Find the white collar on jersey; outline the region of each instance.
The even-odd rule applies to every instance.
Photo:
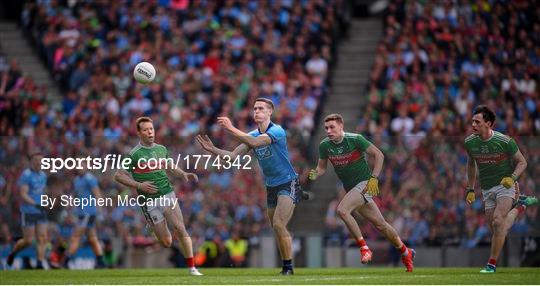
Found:
[[[155,146],[157,144],[155,142],[151,144],[153,145],[149,146],[146,146],[142,144],[140,143],[142,142],[139,142],[139,146],[141,146],[143,148],[151,148]]]
[[[483,142],[487,142],[491,140],[492,139],[494,135],[494,131],[492,130],[490,130],[490,134],[489,138],[485,140],[480,136],[480,138]]]
[[[342,132],[341,140],[338,142],[331,140],[333,143],[338,144],[342,143],[344,139],[345,135],[345,132]]]

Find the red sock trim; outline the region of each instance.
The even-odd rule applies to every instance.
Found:
[[[523,214],[526,208],[524,205],[521,205],[517,207],[518,212],[518,216],[519,215]]]
[[[401,244],[403,245],[399,248],[400,253],[403,254],[407,251],[407,246],[406,248],[405,244]]]
[[[357,239],[357,243],[359,248],[367,247],[367,244],[363,238],[359,238],[361,239]]]
[[[491,258],[488,260],[488,264],[490,264],[494,266],[496,266],[497,262],[497,259]]]
[[[194,261],[193,257],[190,257],[185,259],[186,261],[187,267],[191,268],[194,267],[195,267]]]

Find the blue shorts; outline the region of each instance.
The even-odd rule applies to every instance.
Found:
[[[22,227],[31,227],[36,225],[37,224],[44,224],[48,223],[48,216],[46,212],[40,209],[40,213],[21,213],[21,219]]]
[[[277,206],[278,196],[284,195],[290,197],[293,201],[294,204],[298,204],[301,199],[302,191],[301,186],[297,178],[293,180],[283,184],[271,187],[267,187],[267,208],[274,208]]]
[[[82,214],[78,216],[78,221],[77,226],[80,228],[92,228],[95,226],[96,216],[97,215],[89,214]]]

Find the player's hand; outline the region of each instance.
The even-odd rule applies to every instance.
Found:
[[[372,176],[368,181],[367,183],[366,190],[368,194],[372,196],[376,196],[379,194],[378,179],[378,178]]]
[[[157,192],[158,190],[158,189],[153,183],[149,181],[146,181],[138,184],[137,190],[147,193],[152,194]]]
[[[514,186],[515,181],[514,180],[512,177],[504,177],[501,181],[501,185],[502,185],[507,189],[512,188],[510,187]]]
[[[183,174],[183,178],[185,182],[194,181],[194,182],[198,182],[198,177],[195,173],[191,173],[185,172]]]
[[[213,143],[210,138],[206,135],[204,135],[204,137],[200,135],[198,135],[197,134],[196,139],[203,149],[212,153],[215,147]]]
[[[231,120],[227,117],[218,117],[217,123],[221,126],[228,130],[231,130],[233,127]]]
[[[466,201],[468,205],[472,204],[475,200],[475,194],[474,189],[469,189],[467,190]]]
[[[318,177],[318,173],[316,169],[312,169],[312,171],[311,169],[308,175],[309,180],[312,180],[313,181],[317,179]]]

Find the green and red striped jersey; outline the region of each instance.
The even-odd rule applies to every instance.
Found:
[[[330,160],[338,177],[343,184],[345,189],[348,191],[361,182],[369,179],[372,173],[367,161],[365,154],[365,150],[372,144],[360,134],[350,133],[345,133],[343,140],[339,143],[334,142],[328,138],[323,139],[319,146],[319,155],[320,159],[326,159]]]
[[[514,139],[497,131],[494,131],[492,137],[486,141],[482,140],[480,136],[475,134],[468,136],[465,140],[465,148],[470,157],[476,162],[479,173],[479,177],[481,189],[486,190],[498,185],[504,177],[511,177],[514,167],[512,160],[513,155],[518,151],[518,147]]]
[[[151,147],[145,147],[139,143],[139,144],[132,149],[129,153],[129,157],[131,160],[131,164],[128,171],[132,174],[133,179],[138,182],[151,181],[159,190],[153,194],[149,194],[144,192],[138,191],[139,194],[149,198],[156,198],[169,193],[173,191],[172,185],[171,185],[166,173],[166,159],[169,158],[167,149],[164,145],[155,144]]]

